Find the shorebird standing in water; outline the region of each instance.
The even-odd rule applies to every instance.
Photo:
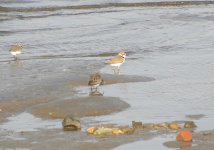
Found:
[[[22,52],[23,47],[22,46],[20,43],[17,43],[11,47],[9,51],[14,57],[14,60],[17,60],[17,55],[21,54]]]
[[[115,69],[114,70],[115,75],[116,73],[119,74],[120,68],[120,67],[125,61],[126,56],[127,56],[125,52],[121,51],[122,52],[119,52],[117,56],[114,57],[110,60],[106,62],[108,64],[112,66],[117,67],[117,73]]]
[[[101,83],[102,85],[104,81],[103,80],[100,74],[99,73],[95,73],[97,74],[91,75],[89,80],[88,85],[91,86],[91,90],[92,92],[94,88],[97,92],[97,87],[101,85]]]

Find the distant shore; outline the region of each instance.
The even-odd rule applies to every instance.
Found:
[[[0,12],[10,12],[14,11],[21,12],[28,12],[47,11],[55,11],[65,9],[65,10],[68,9],[96,9],[100,8],[119,7],[174,7],[185,6],[204,5],[213,5],[214,3],[214,1],[209,1],[210,0],[206,1],[165,1],[155,2],[151,2],[127,3],[108,3],[98,4],[80,5],[68,6],[50,7],[43,7],[34,9],[30,8],[16,8],[4,7],[0,6]]]

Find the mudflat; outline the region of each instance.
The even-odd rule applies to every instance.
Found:
[[[28,111],[34,115],[41,118],[59,118],[63,119],[66,116],[70,114],[79,117],[94,116],[105,115],[116,112],[121,111],[131,106],[127,103],[115,97],[106,97],[100,96],[94,97],[96,96],[91,96],[89,97],[78,98],[74,99],[61,101],[55,101],[45,104],[41,104],[31,108]]]
[[[5,0],[0,0],[0,32],[1,36],[0,53],[0,149],[97,149],[135,149],[147,147],[152,150],[179,149],[186,146],[190,149],[203,150],[213,149],[213,121],[214,73],[213,32],[213,2],[174,2],[152,2],[147,3],[142,0],[135,0],[131,3],[113,3],[109,4],[112,0],[89,1],[85,0],[72,1],[62,0],[11,1]],[[155,123],[172,122],[181,120],[194,121],[198,127],[190,132],[193,134],[193,141],[186,143],[175,142],[175,138],[178,131],[158,130],[137,130],[130,135],[106,136],[102,137],[86,134],[86,128],[93,126],[100,126],[108,124],[131,126],[131,121],[141,121],[145,123]],[[62,128],[62,116],[73,113],[80,117],[82,129],[74,132],[65,132]],[[119,75],[114,75],[112,69],[104,63],[121,51],[126,51],[128,55]],[[105,81],[105,85],[99,87],[97,92],[92,93],[87,85],[89,76],[97,72],[101,74]],[[23,53],[18,56],[18,60],[14,61],[8,50],[17,42],[23,43]]]

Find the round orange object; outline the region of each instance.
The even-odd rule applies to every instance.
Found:
[[[176,137],[177,142],[178,141],[182,141],[187,142],[192,141],[192,134],[187,130],[183,130],[185,131],[180,131]]]

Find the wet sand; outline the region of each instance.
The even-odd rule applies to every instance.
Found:
[[[193,131],[193,141],[191,142],[185,142],[169,141],[164,143],[165,146],[169,148],[177,149],[181,148],[179,149],[186,149],[184,148],[191,150],[212,150],[214,146],[214,130],[210,130],[212,131],[195,132],[195,134]]]
[[[47,11],[43,12],[46,8],[26,2],[27,6],[21,3],[13,4],[13,9],[5,0],[5,6],[1,8],[1,33],[4,37],[0,46],[0,77],[1,81],[0,88],[0,149],[16,148],[37,149],[109,149],[116,148],[128,149],[126,143],[130,146],[143,147],[146,140],[150,140],[152,145],[157,142],[167,147],[159,147],[153,150],[160,149],[177,148],[182,147],[183,143],[175,142],[176,132],[160,131],[156,132],[142,131],[137,131],[132,135],[108,137],[98,137],[87,135],[85,131],[88,126],[105,124],[130,125],[132,120],[146,122],[152,122],[173,121],[186,119],[196,121],[198,127],[193,133],[193,143],[185,143],[193,149],[200,149],[205,150],[213,148],[213,82],[213,33],[213,5],[206,6],[197,2],[200,6],[187,6],[189,2],[177,4],[183,7],[173,6],[177,3],[172,2],[168,8],[156,3],[162,7],[131,7],[135,5],[126,3],[115,6],[105,5],[103,9],[75,9],[63,7],[50,7]],[[129,53],[126,63],[121,68],[121,75],[113,75],[112,70],[105,65],[105,61],[117,53],[121,48]],[[73,112],[82,119],[82,130],[75,132],[66,132],[62,130],[62,117]],[[107,83],[99,88],[100,96],[91,96],[90,89],[87,85],[89,76],[99,71]],[[12,61],[12,57],[8,53],[9,45],[15,43],[18,38],[24,45],[24,51],[17,62]],[[28,5],[34,7],[36,11],[30,12]],[[161,142],[155,139],[161,136]],[[90,104],[94,105],[86,108]]]
[[[155,136],[163,133],[158,133],[140,132],[133,135],[116,136],[104,137],[98,137],[90,135],[88,135],[84,132],[79,131],[69,132],[65,132],[59,129],[57,130],[42,130],[38,132],[30,132],[14,133],[8,134],[21,139],[16,141],[7,139],[1,140],[0,143],[2,147],[13,148],[17,148],[38,149],[51,149],[55,150],[60,149],[73,149],[84,150],[101,149],[106,150],[111,149],[125,143],[127,143],[139,140],[143,138],[145,140],[151,139],[151,138]]]
[[[108,114],[116,111],[120,111],[130,106],[126,103],[115,97],[98,97],[90,96],[90,87],[87,86],[90,73],[87,73],[83,75],[72,75],[66,78],[60,79],[56,82],[48,81],[44,81],[50,83],[50,85],[46,84],[41,84],[37,83],[33,88],[34,89],[23,87],[26,89],[22,91],[24,92],[16,91],[11,89],[10,93],[16,92],[18,98],[13,98],[11,94],[3,94],[9,96],[9,98],[0,101],[0,106],[1,112],[0,121],[6,120],[5,118],[18,113],[25,111],[30,110],[29,108],[34,107],[31,110],[34,110],[35,114],[46,114],[45,117],[50,116],[49,113],[58,111],[59,114],[52,114],[52,118],[61,118],[65,117],[65,114],[68,114],[71,108],[71,113],[75,113],[79,116],[89,116],[93,114],[95,115]],[[130,75],[120,75],[102,74],[102,76],[105,81],[105,85],[115,84],[119,83],[140,82],[149,82],[154,80],[155,78]],[[76,98],[79,92],[78,87],[87,87],[87,92],[86,94],[90,97],[84,97]],[[30,91],[40,92],[41,88],[46,91],[50,94],[48,96],[44,95],[35,95]],[[22,94],[29,96],[26,98]],[[58,88],[51,88],[56,86]],[[26,94],[30,92],[32,94]],[[90,108],[86,106],[91,106]],[[72,110],[72,106],[74,110]]]
[[[0,101],[0,110],[1,108],[0,115],[1,113],[0,118],[0,123],[6,121],[6,118],[12,115],[14,115],[21,112],[27,108],[32,107],[30,106],[35,106],[35,105],[47,102],[47,100],[42,100],[43,99],[39,100],[34,100],[26,101],[22,101],[18,100],[20,101],[15,100],[11,101]]]
[[[71,113],[83,118],[89,116],[96,117],[100,115],[105,115],[122,111],[130,108],[130,105],[122,99],[116,97],[100,96],[85,96],[90,94],[90,87],[87,87],[88,78],[91,72],[87,72],[87,74],[79,76],[73,75],[60,80],[59,87],[56,89],[63,93],[55,97],[52,94],[52,99],[28,99],[8,100],[0,101],[1,112],[1,124],[7,123],[7,117],[12,115],[15,116],[23,112],[28,112],[33,114],[38,117],[45,119],[53,119],[60,118],[57,123],[61,125],[62,118]],[[41,129],[37,131],[14,131],[2,130],[0,134],[1,134],[0,142],[1,148],[44,149],[78,149],[82,150],[87,149],[109,149],[116,148],[121,145],[138,141],[155,140],[156,137],[169,135],[175,137],[177,133],[173,133],[164,131],[151,132],[147,131],[137,131],[132,135],[127,135],[111,137],[97,137],[86,134],[85,129],[92,124],[102,124],[103,122],[83,122],[83,128],[81,131],[73,132],[66,132],[59,128],[55,129]],[[205,132],[193,132],[193,143],[182,143],[174,141],[166,141],[163,145],[170,148],[182,148],[187,146],[192,150],[211,150],[214,145],[214,131],[210,130]],[[155,78],[146,76],[124,75],[125,74],[114,76],[116,75],[106,74],[104,72],[103,76],[106,86],[111,85],[134,83],[141,83],[154,82]],[[202,114],[190,115],[186,114],[186,117],[192,119],[202,119],[206,116]],[[82,88],[89,93],[84,94],[84,97],[79,96]],[[33,89],[42,87],[40,86],[36,86]],[[131,125],[128,122],[127,125]]]
[[[176,133],[178,132],[171,132],[163,130],[155,131],[152,132],[147,130],[136,130],[133,135],[110,136],[106,136],[98,137],[100,136],[87,135],[84,130],[80,131],[68,131],[66,132],[61,129],[41,129],[38,131],[27,131],[15,132],[1,131],[2,138],[0,141],[1,148],[8,148],[12,149],[16,148],[27,149],[51,149],[55,150],[60,149],[76,149],[83,150],[87,149],[89,150],[98,149],[107,150],[116,148],[115,150],[123,149],[123,146],[117,147],[124,144],[128,144],[134,142],[141,143],[138,147],[145,145],[143,143],[149,140],[154,141],[153,143],[159,144],[163,144],[166,148],[160,148],[161,150],[169,148],[176,149],[182,149],[187,148],[191,150],[212,150],[214,145],[214,131],[193,132],[193,142],[179,142],[175,141]],[[156,143],[156,137],[161,137],[164,143]],[[167,142],[168,136],[173,140]],[[133,143],[133,147],[136,147],[134,143]]]
[[[59,120],[55,122],[59,125],[56,129],[45,129],[43,128],[36,131],[25,131],[25,129],[19,131],[1,130],[1,135],[0,142],[1,148],[10,148],[43,149],[95,149],[109,149],[116,148],[121,145],[138,141],[152,140],[156,137],[169,135],[175,137],[176,133],[161,131],[152,132],[148,131],[137,131],[132,135],[128,135],[104,137],[98,137],[90,135],[87,135],[85,129],[92,125],[100,125],[104,123],[101,121],[95,122],[83,119],[83,129],[80,131],[70,132],[66,132],[61,129],[61,124],[62,118],[71,113],[83,118],[89,116],[96,117],[100,115],[105,115],[122,111],[130,108],[129,104],[121,99],[116,97],[100,96],[78,96],[82,87],[86,88],[88,92],[86,95],[90,94],[90,87],[87,87],[87,81],[90,73],[86,75],[77,76],[75,75],[60,81],[64,81],[59,84],[62,89],[59,91],[64,91],[61,98],[47,99],[16,100],[0,101],[1,110],[1,125],[7,124],[7,117],[11,116],[15,116],[21,113],[26,112],[31,113],[36,116],[45,120],[58,118]],[[193,133],[194,137],[193,143],[181,143],[174,141],[170,141],[163,143],[165,147],[174,148],[179,148],[185,146],[191,146],[191,150],[211,150],[214,144],[213,138],[214,132],[213,130],[205,132],[197,132]],[[109,85],[113,85],[139,82],[140,83],[154,82],[156,80],[152,77],[129,75],[120,75],[102,74],[107,86]],[[187,113],[186,117],[197,120],[206,116],[202,114],[188,115]],[[129,121],[126,125],[130,125]],[[35,123],[39,125],[39,122]]]
[[[29,112],[38,117],[43,118],[59,118],[64,119],[67,115],[71,114],[74,116],[80,117],[93,116],[105,115],[116,112],[121,111],[131,106],[127,103],[123,101],[122,102],[119,98],[113,97],[106,97],[100,96],[96,97],[94,96],[88,96],[90,97],[86,97],[73,99],[61,101],[56,101],[45,104],[38,105],[29,109]]]
[[[154,81],[155,79],[151,77],[142,76],[132,75],[126,75],[120,74],[122,75],[108,74],[101,74],[104,81],[104,85],[108,85],[120,83],[141,82],[147,82]],[[88,80],[88,76],[80,76],[71,82],[66,83],[66,85],[77,86],[87,86],[88,82],[85,82]],[[113,73],[113,70],[112,71]]]
[[[84,87],[88,87],[88,93],[86,94],[90,94],[90,87],[87,86],[88,75],[83,75],[79,76],[74,76],[69,78],[69,82],[63,82],[61,86],[63,90],[64,87],[77,89],[70,92],[65,92],[65,98],[56,100],[45,99],[17,100],[8,100],[0,101],[1,112],[1,123],[4,127],[8,123],[10,124],[11,120],[7,120],[7,117],[14,116],[14,118],[19,117],[19,114],[26,113],[30,113],[40,118],[45,119],[60,119],[57,124],[61,126],[61,122],[65,116],[71,114],[80,118],[90,116],[94,116],[105,115],[122,111],[129,108],[131,106],[119,98],[115,97],[101,96],[91,96],[77,97],[74,95],[78,94],[78,87]],[[141,139],[141,135],[139,134],[114,137],[97,137],[86,134],[85,129],[92,124],[96,125],[102,123],[96,122],[87,122],[82,121],[83,129],[80,131],[66,132],[60,127],[60,129],[41,129],[37,131],[24,131],[28,128],[21,130],[16,131],[1,130],[1,137],[0,142],[1,148],[46,149],[83,149],[110,149],[118,146],[124,143],[131,142]],[[155,80],[154,78],[131,75],[120,75],[102,74],[102,76],[105,81],[105,85],[109,85],[113,84],[135,82],[149,82]],[[145,137],[149,139],[157,134],[147,132]],[[23,115],[26,121],[28,120],[27,115]],[[70,95],[67,99],[66,95]]]

